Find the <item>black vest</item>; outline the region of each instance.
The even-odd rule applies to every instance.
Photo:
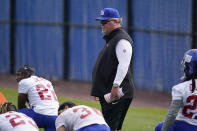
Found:
[[[131,44],[132,47],[133,42],[127,32],[125,32],[122,28],[118,28],[114,30],[107,36],[104,36],[105,41],[106,39],[106,44],[100,52],[95,65],[94,66],[92,74],[92,86],[91,95],[94,96],[101,97],[110,92],[111,92],[111,90],[116,73],[117,72],[118,60],[116,56],[116,52],[115,48],[117,44],[120,39],[124,39],[128,40]],[[120,87],[123,88],[123,93],[126,94],[122,97],[125,98],[132,98],[134,94],[134,84],[132,66],[132,58],[131,61],[127,74],[121,84]]]

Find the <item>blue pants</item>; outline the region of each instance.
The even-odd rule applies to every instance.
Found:
[[[39,114],[33,111],[33,109],[24,108],[22,109],[18,109],[17,111],[25,114],[33,119],[36,123],[39,128],[44,128],[45,130],[46,131],[56,131],[55,125],[55,121],[57,117],[58,116],[50,116]]]
[[[91,125],[81,128],[75,131],[110,131],[109,127],[105,126],[107,125],[94,124],[92,125]]]
[[[197,126],[192,125],[182,121],[175,121],[173,125],[171,126],[170,131],[197,131]],[[164,123],[162,122],[161,122],[156,126],[155,131],[161,131],[162,127]]]

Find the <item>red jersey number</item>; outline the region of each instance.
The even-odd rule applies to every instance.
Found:
[[[36,86],[36,90],[38,91],[38,95],[40,96],[41,100],[52,100],[52,96],[54,99],[55,100],[57,101],[57,98],[54,91],[53,90],[49,90],[50,87],[51,89],[51,85],[49,84],[46,85],[46,86],[42,84],[40,84]]]
[[[74,114],[75,113],[79,111],[79,109],[82,113],[83,111],[83,114],[81,114],[80,118],[83,119],[88,116],[92,114],[92,112],[87,108],[84,107],[81,107],[73,109]],[[103,115],[96,109],[95,108],[91,108],[92,110],[93,111],[98,115],[101,116]]]
[[[14,114],[12,114],[4,116],[7,118],[14,117],[10,119],[9,122],[11,123],[12,127],[19,126],[17,125],[25,124],[25,122],[26,121],[22,120],[16,122],[15,120],[22,117],[18,116],[20,115]]]
[[[196,110],[197,108],[197,95],[191,95],[193,96],[189,96],[186,100],[187,103],[189,103],[193,101],[192,105],[188,105],[184,106],[182,113],[185,117],[192,119],[194,115],[194,119],[197,119],[197,115],[192,112],[189,112],[189,110],[192,111],[192,110]]]
[[[8,119],[11,119],[9,121],[13,128],[14,127],[15,127],[19,125],[25,124],[27,123],[23,120],[18,120],[22,118],[22,117],[16,114],[11,114],[4,116]],[[27,116],[27,119],[28,121],[27,122],[31,125],[36,128],[38,128],[36,124],[30,120],[28,120],[29,118]],[[26,117],[25,115],[24,117]]]

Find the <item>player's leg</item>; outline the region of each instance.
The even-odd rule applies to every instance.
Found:
[[[155,131],[161,131],[162,127],[164,123],[165,122],[161,122],[155,127]],[[173,124],[170,129],[170,131],[175,131],[173,127],[174,127],[174,124]],[[177,131],[178,131],[178,130],[177,129]]]
[[[173,131],[197,131],[197,126],[191,125],[185,122],[181,121],[175,121],[173,127]]]
[[[45,121],[47,125],[47,128],[45,128],[45,131],[56,131],[55,122],[57,118],[57,116],[48,116],[48,119]]]
[[[45,130],[46,131],[56,131],[55,125],[55,121],[57,117],[58,116],[49,116],[36,113],[36,119],[35,117],[36,120],[39,124],[39,128],[44,128]]]
[[[56,131],[55,125],[55,121],[57,117],[58,116],[48,116],[37,113],[33,111],[33,109],[24,108],[22,109],[18,109],[17,111],[25,114],[33,119],[36,123],[39,128],[44,128],[45,130],[46,131]]]
[[[109,127],[105,126],[107,125],[94,124],[92,125],[90,125],[77,130],[75,131],[110,131]]]
[[[56,128],[45,128],[45,131],[56,131]]]
[[[22,109],[18,109],[17,112],[20,112],[25,114],[30,117],[34,120],[38,127],[39,128],[43,128],[42,119],[42,117],[41,119],[37,113],[32,110],[34,109],[24,108]]]
[[[197,131],[197,126],[191,125],[185,122],[181,121],[175,121],[170,130],[171,131]],[[155,131],[161,131],[162,127],[164,123],[162,122],[161,122],[155,127]]]
[[[163,124],[163,122],[161,122],[155,127],[155,131],[161,131]]]
[[[35,114],[35,113],[32,109],[26,108],[22,108],[24,109],[18,109],[17,112],[21,112],[21,113],[25,114],[33,119],[34,119]],[[34,120],[34,121],[35,121],[36,120]]]

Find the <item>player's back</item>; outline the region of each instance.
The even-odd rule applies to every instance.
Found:
[[[35,122],[29,117],[24,114],[18,112],[12,111],[5,113],[0,115],[0,131],[38,131],[38,128]]]
[[[51,82],[43,78],[35,76],[31,76],[31,77],[24,79],[19,82],[19,93],[21,93],[28,94],[28,98],[29,102],[31,108],[33,108],[35,112],[46,115],[57,115],[57,112],[59,105],[54,89]]]
[[[64,124],[69,131],[73,129],[76,130],[89,125],[96,124],[102,124],[107,125],[103,117],[101,112],[98,110],[94,108],[88,107],[89,106],[78,105],[80,106],[75,106],[71,108],[70,108],[65,111],[57,118],[56,122],[57,126],[58,124],[62,119],[64,122]]]
[[[184,121],[190,124],[195,125],[197,126],[197,87],[192,93],[192,80],[191,80],[184,82],[177,85],[173,87],[173,92],[175,93],[171,94],[175,97],[179,97],[182,98],[183,102],[183,106],[180,110],[176,119],[179,120]],[[197,79],[196,81],[196,87],[197,85]]]

